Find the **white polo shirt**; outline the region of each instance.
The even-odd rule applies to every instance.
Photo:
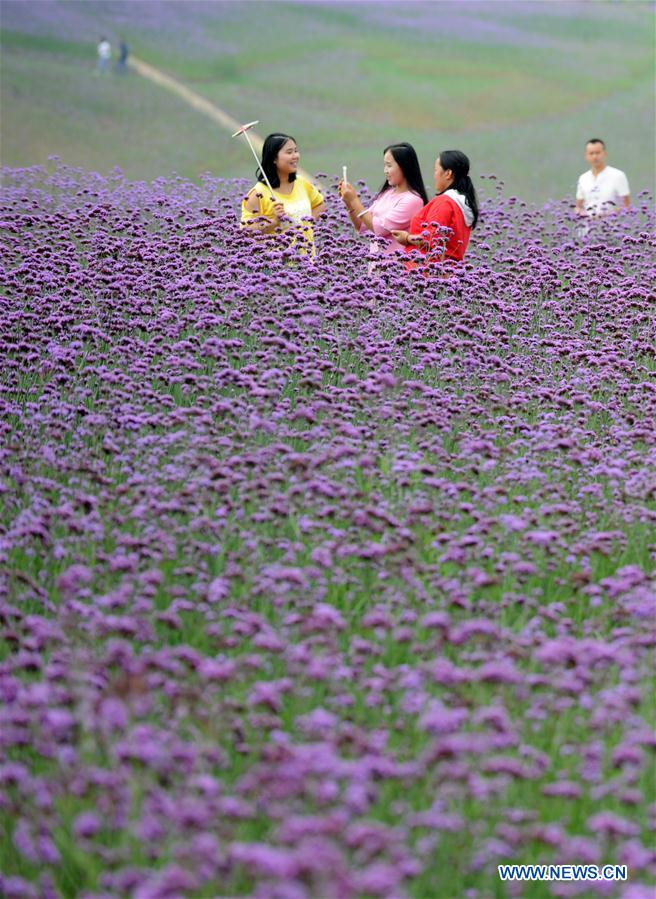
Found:
[[[590,169],[579,177],[577,185],[576,198],[584,201],[584,208],[589,215],[599,215],[623,206],[623,198],[630,194],[629,184],[624,172],[616,168],[607,165],[596,177]]]

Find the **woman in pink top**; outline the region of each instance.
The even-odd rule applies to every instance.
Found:
[[[371,205],[365,208],[352,185],[347,182],[339,182],[340,195],[346,207],[353,225],[358,233],[372,232],[379,240],[371,241],[371,255],[379,254],[379,244],[386,255],[404,251],[404,247],[392,236],[391,231],[407,230],[413,217],[428,201],[416,152],[410,144],[404,142],[387,146],[384,151],[384,166],[385,182]]]

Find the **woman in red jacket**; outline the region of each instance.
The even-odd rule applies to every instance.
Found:
[[[435,187],[438,194],[413,217],[408,231],[392,231],[394,238],[405,247],[407,253],[412,253],[415,257],[423,253],[423,263],[440,263],[446,260],[460,261],[464,257],[472,230],[476,225],[479,213],[476,192],[469,174],[470,163],[468,157],[459,150],[442,151],[435,163]],[[409,259],[406,263],[407,268],[416,268],[419,262]]]

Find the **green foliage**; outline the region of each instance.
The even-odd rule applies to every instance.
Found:
[[[307,170],[337,172],[345,161],[352,176],[376,185],[381,177],[380,149],[390,140],[409,139],[418,148],[429,188],[433,157],[446,146],[461,146],[472,157],[474,172],[497,172],[510,192],[538,200],[570,194],[583,165],[582,144],[593,131],[606,137],[613,161],[627,172],[635,192],[652,184],[654,151],[653,50],[650,38],[651,12],[647,4],[628,4],[621,8],[602,3],[576,16],[505,10],[503,3],[477,13],[457,37],[408,14],[403,28],[371,16],[367,4],[332,9],[316,4],[250,3],[203,21],[209,39],[231,49],[215,51],[202,44],[172,41],[170,34],[148,29],[136,20],[126,23],[133,52],[181,81],[238,119],[260,119],[263,132],[283,129],[299,137]],[[2,32],[3,163],[18,166],[45,163],[48,155],[58,155],[67,163],[105,172],[118,164],[131,179],[150,179],[173,172],[194,178],[206,170],[222,177],[251,177],[253,166],[243,148],[174,96],[131,75],[94,80],[95,48],[92,42],[32,34],[26,24],[24,32]],[[87,10],[89,35],[99,27]],[[266,40],[256,37],[266,20]]]

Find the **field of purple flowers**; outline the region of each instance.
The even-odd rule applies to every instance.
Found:
[[[6,171],[0,351],[0,891],[10,899],[61,897],[253,897],[257,899],[483,899],[487,897],[651,897],[656,876],[653,705],[656,485],[656,402],[651,199],[642,194],[633,210],[606,221],[579,241],[566,203],[534,208],[492,189],[464,269],[448,279],[391,271],[368,277],[365,245],[351,234],[335,199],[315,232],[319,251],[314,265],[285,248],[285,237],[264,242],[238,232],[236,209],[245,184],[206,179],[200,187],[177,178],[148,185],[63,168]],[[496,864],[512,862],[627,863],[627,884],[500,884]]]

